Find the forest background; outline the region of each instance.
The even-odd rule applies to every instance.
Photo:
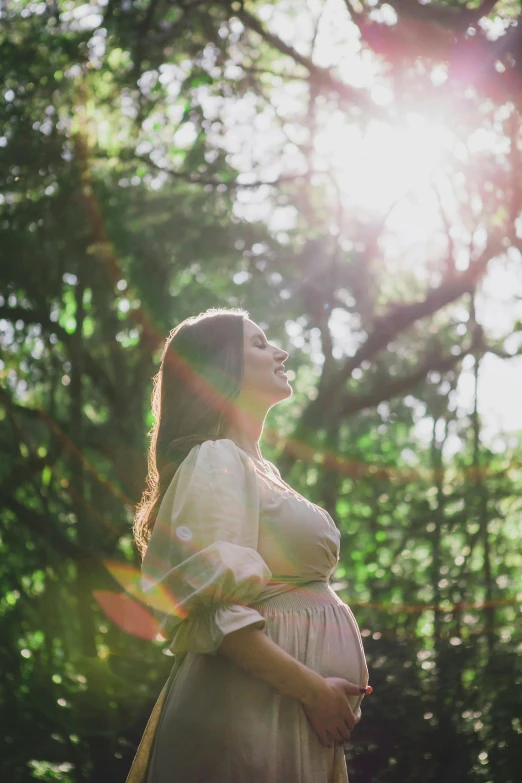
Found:
[[[139,560],[131,538],[132,513],[144,485],[151,385],[165,336],[178,322],[211,306],[242,306],[286,350],[294,397],[270,412],[262,446],[289,482],[329,510],[342,530],[342,553],[333,585],[358,615],[374,688],[347,754],[351,783],[515,783],[522,767],[521,489],[522,267],[522,30],[519,1],[277,0],[273,3],[148,0],[15,0],[0,5],[0,314],[2,379],[0,417],[0,644],[1,780],[11,782],[123,783],[144,726],[173,661],[136,600]]]

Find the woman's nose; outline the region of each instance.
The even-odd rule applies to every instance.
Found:
[[[289,353],[282,349],[277,349],[275,355],[280,361],[284,361],[289,357]]]

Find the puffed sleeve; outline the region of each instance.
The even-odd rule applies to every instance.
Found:
[[[271,467],[276,475],[279,479],[282,479],[281,475],[279,470],[275,464],[268,460],[265,460]]]
[[[192,449],[177,471],[163,499],[142,566],[143,592],[151,598],[150,604],[157,607],[161,595],[162,611],[159,615],[164,632],[171,643],[169,648],[175,652],[215,653],[226,635],[247,626],[264,628],[265,620],[250,604],[257,598],[273,575],[257,551],[259,523],[259,498],[257,478],[253,463],[231,440],[221,439],[214,441],[206,441]]]

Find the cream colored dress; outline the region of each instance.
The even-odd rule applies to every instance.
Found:
[[[340,533],[328,513],[289,488],[270,462],[270,475],[264,475],[251,457],[231,440],[221,439],[195,446],[182,463],[164,497],[143,565],[144,589],[153,606],[169,604],[162,624],[177,662],[153,714],[128,779],[130,783],[330,783],[347,783],[343,746],[323,747],[311,728],[300,703],[247,674],[216,651],[226,634],[250,626],[260,629],[288,653],[323,676],[339,676],[366,686],[368,675],[359,629],[352,613],[327,583],[338,560]],[[363,697],[350,697],[354,712]]]

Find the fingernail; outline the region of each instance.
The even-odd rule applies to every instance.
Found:
[[[368,687],[361,687],[359,690],[361,694],[368,694],[372,693],[373,689],[371,686],[366,686]]]

